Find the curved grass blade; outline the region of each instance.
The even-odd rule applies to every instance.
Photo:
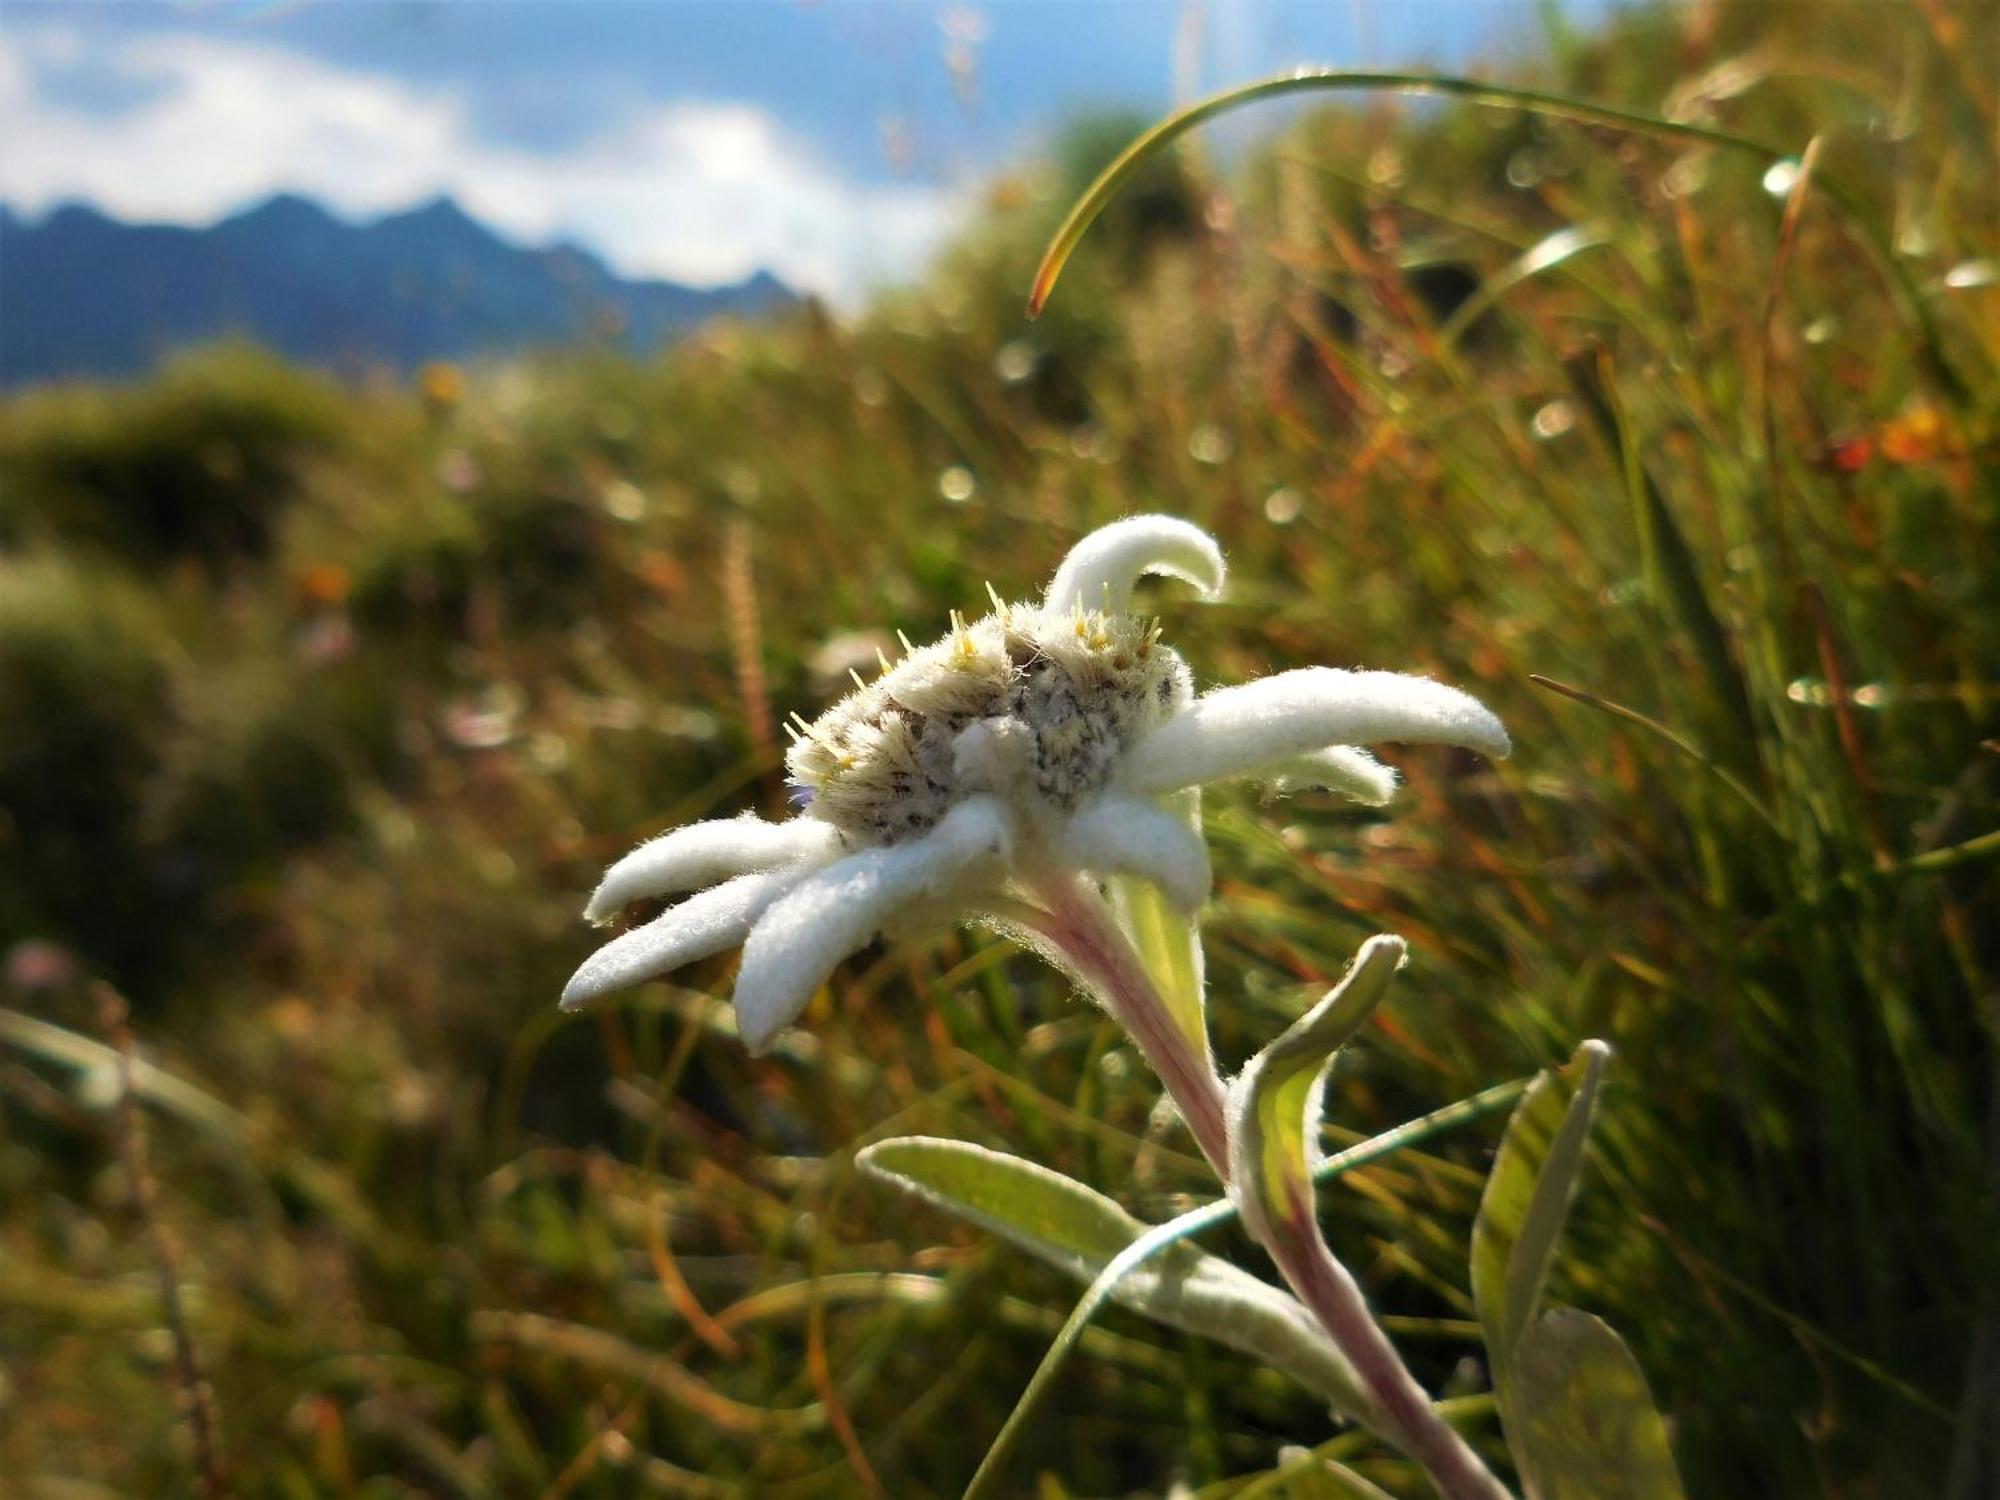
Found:
[[[1612,243],[1611,231],[1597,225],[1576,224],[1551,233],[1527,249],[1501,271],[1482,283],[1438,328],[1438,341],[1448,347],[1457,343],[1465,331],[1516,286],[1557,267],[1583,252]]]
[[[1537,673],[1529,673],[1529,680],[1538,686],[1632,723],[1653,733],[1678,752],[1714,775],[1782,839],[1786,833],[1773,812],[1743,780],[1692,742],[1659,720],[1580,688]]]
[[[1621,462],[1640,546],[1646,591],[1655,608],[1670,610],[1692,642],[1711,691],[1730,730],[1731,757],[1740,769],[1754,769],[1757,762],[1757,732],[1748,688],[1731,648],[1729,636],[1707,595],[1691,548],[1641,454],[1613,377],[1610,351],[1594,342],[1566,361],[1574,386],[1595,426]]]
[[[1767,165],[1790,159],[1790,153],[1761,141],[1705,126],[1539,90],[1506,86],[1453,75],[1415,72],[1304,68],[1219,92],[1172,115],[1139,136],[1099,176],[1073,206],[1054,235],[1036,271],[1026,308],[1030,320],[1040,315],[1070,255],[1104,207],[1150,156],[1188,131],[1229,110],[1268,99],[1309,92],[1375,91],[1448,98],[1671,139],[1694,141],[1754,156]],[[1926,373],[1957,405],[1966,406],[1972,395],[1945,355],[1941,335],[1917,284],[1888,241],[1851,198],[1829,183],[1819,190],[1852,231],[1884,279],[1893,306],[1911,336]]]
[[[276,1143],[249,1117],[220,1099],[141,1057],[132,1059],[131,1088],[135,1097],[204,1131],[228,1150],[248,1189],[263,1193],[260,1170],[278,1176],[387,1261],[402,1252],[350,1181],[305,1152]],[[0,1042],[79,1074],[79,1086],[92,1099],[104,1098],[103,1084],[116,1076],[118,1054],[105,1044],[22,1012],[0,1007]]]

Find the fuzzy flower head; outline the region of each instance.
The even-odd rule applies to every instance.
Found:
[[[1467,695],[1421,677],[1311,667],[1196,696],[1188,669],[1152,620],[1130,613],[1132,584],[1144,573],[1172,575],[1212,598],[1223,586],[1224,560],[1212,538],[1174,517],[1139,515],[1099,529],[1071,550],[1039,603],[1007,603],[994,593],[992,612],[970,623],[955,614],[946,638],[910,652],[811,723],[799,719],[786,767],[804,807],[780,824],[748,817],[691,824],[643,845],[609,869],[585,913],[603,923],[638,899],[696,892],[598,950],[571,979],[562,1001],[569,1008],[739,944],[745,948],[734,995],[739,1029],[749,1047],[762,1051],[800,1013],[840,960],[884,930],[910,931],[1020,908],[1050,879],[1131,877],[1153,884],[1172,906],[1191,913],[1208,893],[1209,864],[1189,791],[1211,781],[1253,777],[1280,789],[1321,785],[1374,805],[1393,795],[1394,774],[1355,745],[1377,741],[1447,742],[1504,757],[1509,741],[1498,719]]]

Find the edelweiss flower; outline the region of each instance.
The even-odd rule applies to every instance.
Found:
[[[902,933],[965,919],[1018,928],[1052,881],[1129,875],[1154,883],[1173,905],[1191,914],[1207,895],[1210,875],[1192,789],[1234,777],[1332,788],[1371,805],[1390,799],[1395,773],[1353,745],[1374,741],[1445,742],[1504,757],[1510,742],[1498,719],[1468,695],[1426,679],[1387,672],[1306,668],[1195,696],[1186,663],[1160,641],[1157,623],[1128,612],[1132,585],[1143,573],[1179,577],[1212,598],[1223,585],[1223,556],[1207,533],[1175,517],[1137,516],[1098,529],[1069,552],[1039,604],[1008,604],[993,594],[993,612],[969,624],[954,613],[950,635],[907,656],[796,733],[786,767],[806,802],[799,815],[778,824],[748,816],[684,826],[643,845],[608,870],[585,914],[606,923],[637,899],[698,892],[605,945],[577,971],[562,995],[567,1009],[740,944],[744,951],[733,997],[740,1033],[759,1052],[799,1015],[839,961],[886,929]]]

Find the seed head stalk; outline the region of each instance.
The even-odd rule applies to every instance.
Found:
[[[1388,1435],[1425,1469],[1445,1500],[1512,1500],[1509,1494],[1461,1435],[1446,1423],[1373,1316],[1358,1283],[1323,1240],[1309,1194],[1286,1205],[1286,1223],[1266,1226],[1258,1214],[1244,1217],[1285,1278],[1351,1364],[1376,1402]],[[1038,881],[1032,891],[1038,908],[1017,918],[1051,946],[1131,1036],[1164,1085],[1212,1167],[1227,1187],[1231,1161],[1226,1089],[1208,1054],[1183,1031],[1109,907],[1088,883],[1071,875]]]

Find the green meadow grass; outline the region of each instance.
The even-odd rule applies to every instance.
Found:
[[[0,406],[0,1132],[0,1474],[37,1498],[196,1492],[156,1247],[134,1214],[115,1063],[85,977],[109,978],[131,1002],[155,1205],[214,1407],[229,1490],[252,1496],[956,1495],[1076,1296],[1055,1274],[860,1177],[854,1152],[890,1134],[954,1135],[1035,1157],[1160,1220],[1215,1188],[1115,1028],[1033,959],[969,934],[858,955],[771,1060],[748,1060],[727,1029],[727,956],[577,1018],[553,999],[593,939],[576,914],[601,865],[644,835],[701,815],[785,806],[775,722],[829,702],[877,642],[934,637],[949,610],[1038,589],[1070,540],[1116,514],[1162,508],[1212,528],[1231,556],[1227,602],[1199,608],[1163,585],[1153,603],[1204,685],[1316,662],[1429,672],[1476,692],[1510,724],[1513,760],[1392,751],[1409,784],[1385,817],[1324,799],[1211,798],[1210,1017],[1230,1067],[1301,1012],[1370,932],[1404,934],[1414,961],[1329,1096],[1343,1144],[1607,1037],[1616,1051],[1557,1291],[1621,1329],[1656,1388],[1692,1495],[1990,1495],[2000,1386],[2000,968],[2000,608],[2000,189],[1990,6],[1712,4],[1621,15],[1604,35],[1553,34],[1534,86],[1768,143],[1805,169],[1654,130],[1358,95],[1305,114],[1227,174],[1198,135],[1150,165],[1079,247],[1042,318],[1021,316],[1038,256],[1067,206],[1133,128],[1078,131],[1066,159],[997,184],[981,223],[929,278],[846,326],[808,309],[773,327],[717,326],[646,364],[589,351],[344,390],[245,350],[210,350],[135,388],[48,390]],[[1114,1308],[1098,1317],[1010,1471],[1022,1494],[1335,1495],[1290,1449],[1325,1444],[1393,1495],[1425,1492],[1407,1465],[1345,1436],[1283,1378]],[[1326,1228],[1430,1386],[1463,1398],[1496,1455],[1466,1284],[1466,1234],[1498,1126],[1491,1120],[1344,1178],[1322,1198]],[[1236,1230],[1207,1242],[1268,1275]]]

